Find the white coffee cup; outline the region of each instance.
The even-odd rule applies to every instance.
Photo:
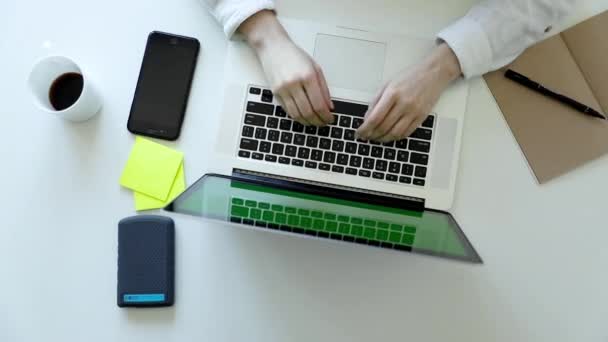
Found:
[[[40,109],[46,112],[71,121],[84,121],[90,119],[98,113],[101,107],[101,99],[91,82],[83,70],[72,60],[63,56],[49,56],[41,59],[34,65],[28,79],[28,85]],[[80,95],[72,105],[64,109],[60,110],[56,109],[51,102],[50,96],[51,88],[55,81],[60,77],[69,73],[76,73],[81,75],[83,79],[83,86]]]

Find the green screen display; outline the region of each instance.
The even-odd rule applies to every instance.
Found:
[[[175,200],[167,209],[172,211],[259,228],[286,232],[398,250],[426,254],[477,263],[481,260],[451,216],[446,213],[427,210],[418,212],[341,199],[323,195],[317,195],[284,189],[278,186],[258,184],[247,180],[220,176],[206,175]]]

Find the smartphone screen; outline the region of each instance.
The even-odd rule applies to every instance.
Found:
[[[127,126],[132,133],[170,140],[178,139],[185,112],[200,45],[196,39],[154,31],[149,35],[135,93]]]

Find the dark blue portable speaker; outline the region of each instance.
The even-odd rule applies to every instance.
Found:
[[[119,307],[146,307],[171,306],[174,302],[175,229],[173,220],[167,217],[147,215],[141,215],[122,219],[118,225],[118,264],[117,303]]]

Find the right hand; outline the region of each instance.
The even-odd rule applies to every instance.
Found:
[[[330,112],[333,108],[326,80],[320,67],[312,58],[292,41],[276,18],[273,12],[267,11],[261,11],[249,18],[241,25],[240,30],[247,38],[250,44],[255,50],[260,60],[272,90],[279,100],[288,114],[295,120],[305,125],[323,126],[327,124],[333,123],[334,117]]]

